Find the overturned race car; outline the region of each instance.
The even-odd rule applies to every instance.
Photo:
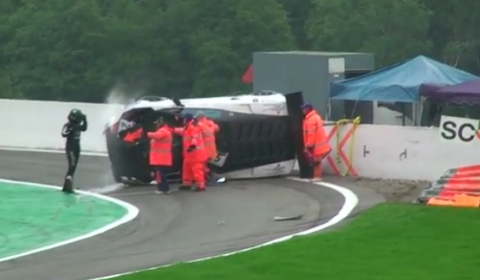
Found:
[[[153,173],[149,163],[149,142],[144,133],[155,130],[154,121],[160,117],[172,127],[181,126],[181,115],[187,113],[195,114],[200,111],[217,123],[220,129],[216,136],[216,143],[219,154],[217,158],[209,163],[212,172],[228,179],[242,179],[270,177],[287,175],[291,173],[296,162],[295,137],[301,137],[301,129],[302,115],[300,105],[303,101],[302,93],[298,92],[285,95],[270,91],[263,91],[245,95],[222,97],[177,100],[163,97],[149,96],[142,97],[127,105],[119,117],[113,117],[104,130],[113,176],[116,182],[128,184],[149,184],[153,179]],[[174,136],[173,151],[173,163],[168,176],[170,180],[177,180],[181,178],[182,155],[182,142],[180,136]]]

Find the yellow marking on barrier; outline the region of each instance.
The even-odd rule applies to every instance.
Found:
[[[353,159],[355,143],[355,134],[357,128],[361,121],[360,116],[352,120],[350,119],[341,119],[335,123],[336,131],[336,153],[335,157],[337,165],[339,165],[339,170],[340,176],[344,177],[348,175],[350,170],[349,166],[353,166]],[[343,172],[341,170],[342,160],[340,156],[342,152],[342,146],[339,144],[344,140],[340,141],[340,125],[345,125],[351,123],[353,124],[351,136],[348,136],[349,131],[347,134],[348,137],[353,137],[349,144],[348,156],[347,159],[349,162],[344,163],[347,165],[347,170]]]

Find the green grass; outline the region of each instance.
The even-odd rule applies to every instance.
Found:
[[[159,269],[113,278],[119,280],[156,280],[160,279],[177,280],[280,280],[284,279],[307,280],[329,279],[348,280],[457,280],[480,279],[480,247],[477,243],[480,239],[480,211],[476,209],[459,209],[397,204],[381,204],[367,211],[340,229],[312,236],[295,238],[290,241],[235,255],[191,264],[185,263]]]

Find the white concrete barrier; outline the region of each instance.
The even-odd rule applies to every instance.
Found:
[[[333,150],[328,160],[323,163],[327,173],[335,173],[355,175],[366,177],[412,180],[435,180],[450,168],[479,163],[480,159],[480,140],[468,144],[460,144],[456,141],[446,141],[440,137],[440,131],[436,128],[366,125],[359,125],[351,135],[353,124],[326,127],[329,133],[334,129],[339,133],[333,133],[330,140]],[[80,109],[88,116],[89,128],[82,138],[82,151],[102,153],[107,151],[103,131],[106,124],[111,117],[121,112],[123,106],[119,105],[31,101],[11,100],[0,100],[0,147],[38,149],[52,149],[59,150],[64,148],[64,139],[60,136],[62,127],[70,110],[74,108]],[[352,169],[348,170],[348,163],[352,163]]]
[[[347,139],[345,145],[337,151],[337,138],[333,136],[330,142],[334,150],[330,156],[334,161],[340,171],[348,171],[348,162],[352,162],[353,172],[363,177],[411,180],[434,180],[444,174],[448,169],[473,164],[478,164],[480,160],[480,140],[473,144],[458,144],[454,141],[448,142],[441,138],[438,128],[390,126],[367,125],[359,125],[354,134]],[[347,137],[346,133],[353,127],[349,124],[340,127],[340,141]],[[324,165],[327,172],[336,173],[329,162],[325,160]],[[340,149],[346,156],[347,160],[340,159]],[[331,132],[332,127],[326,129]],[[350,147],[353,152],[349,154]]]
[[[35,149],[64,149],[64,140],[61,136],[61,129],[66,122],[69,111],[74,108],[79,109],[87,115],[88,119],[88,131],[82,136],[82,150],[92,152],[106,152],[106,146],[105,139],[102,133],[106,123],[114,114],[121,112],[122,106],[118,105],[79,103],[32,101],[13,100],[0,99],[0,147],[24,148]]]

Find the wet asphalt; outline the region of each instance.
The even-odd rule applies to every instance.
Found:
[[[0,279],[75,280],[84,280],[181,261],[185,261],[223,253],[263,243],[272,239],[307,229],[327,221],[340,210],[344,202],[343,196],[332,190],[315,185],[278,178],[274,179],[232,181],[222,186],[211,187],[205,192],[200,193],[186,192],[176,192],[167,196],[155,195],[153,186],[132,187],[115,191],[107,195],[123,200],[137,207],[140,211],[138,217],[132,221],[103,234],[58,248],[0,263]],[[0,151],[0,178],[56,185],[61,185],[66,171],[66,157],[62,154],[56,154],[36,152]],[[82,155],[75,178],[75,185],[86,190],[96,189],[115,184],[111,176],[109,159],[105,157],[91,157]],[[369,189],[348,185],[361,199],[356,211],[361,211],[383,200]],[[292,216],[303,215],[301,220],[277,222],[272,219],[276,216]],[[337,184],[347,184],[340,178],[326,178],[327,181]]]

